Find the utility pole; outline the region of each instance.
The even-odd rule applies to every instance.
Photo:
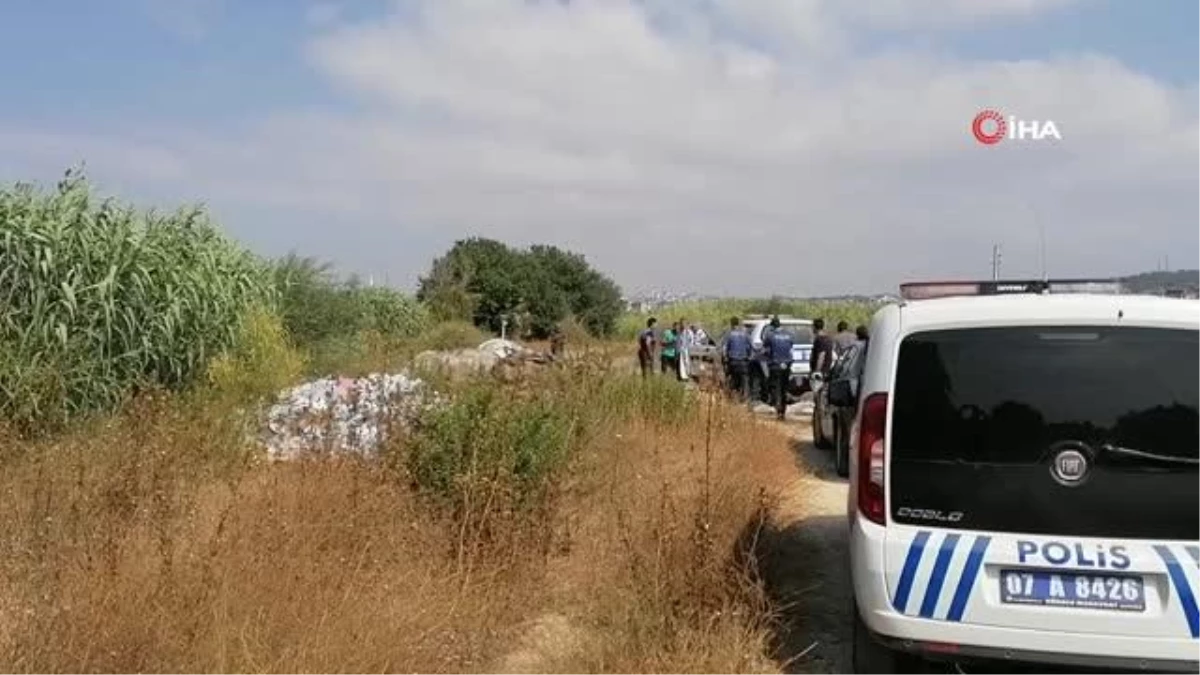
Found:
[[[1001,261],[1001,252],[999,244],[994,244],[992,251],[992,280],[996,282],[999,278],[999,276]]]
[[[1040,264],[1043,282],[1048,281],[1048,272],[1046,256],[1046,246],[1045,229],[1044,224],[1040,218],[1036,209],[1030,206],[1039,232]]]

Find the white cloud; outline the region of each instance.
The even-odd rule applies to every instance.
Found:
[[[1064,0],[880,0],[869,3],[769,0],[506,2],[409,2],[387,21],[334,29],[309,45],[312,64],[361,106],[356,116],[300,111],[279,113],[239,138],[172,137],[79,141],[102,159],[91,166],[123,176],[162,164],[153,178],[208,193],[233,225],[248,232],[255,224],[238,222],[238,211],[251,203],[323,230],[305,238],[325,241],[344,263],[377,259],[378,236],[440,245],[474,233],[519,242],[546,240],[582,251],[628,286],[694,287],[704,291],[814,293],[891,288],[902,277],[986,274],[992,241],[1004,242],[1006,270],[1016,274],[1038,271],[1037,218],[1046,226],[1052,273],[1073,274],[1118,272],[1149,266],[1168,249],[1177,262],[1195,261],[1198,134],[1195,88],[1180,91],[1099,55],[1084,54],[1047,61],[962,61],[918,51],[862,52],[864,30],[947,30],[992,21],[1032,21]],[[1054,119],[1063,134],[1062,143],[978,146],[969,133],[970,119],[984,106],[1029,119]],[[122,144],[141,153],[137,167],[122,158]]]

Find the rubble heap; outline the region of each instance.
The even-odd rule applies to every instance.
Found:
[[[375,455],[386,436],[389,425],[398,424],[402,427],[412,423],[421,412],[440,400],[422,381],[406,373],[388,374],[375,373],[362,378],[325,378],[305,383],[281,392],[277,401],[267,412],[265,442],[270,459],[288,460],[312,453]]]

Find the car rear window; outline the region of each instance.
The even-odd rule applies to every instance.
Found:
[[[794,343],[798,345],[807,344],[811,344],[813,340],[813,335],[809,326],[800,324],[787,324],[785,323],[781,325],[781,329],[790,335]]]
[[[802,345],[811,344],[813,340],[813,333],[809,324],[794,324],[782,323],[780,329],[788,333],[796,345]],[[747,330],[753,334],[756,327],[756,325],[752,323],[743,324]],[[764,324],[759,332],[759,337],[764,334],[770,327]]]

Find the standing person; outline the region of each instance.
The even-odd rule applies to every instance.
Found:
[[[731,317],[730,322],[730,330],[725,338],[722,351],[722,359],[725,366],[729,389],[739,401],[749,401],[749,371],[752,345],[748,334],[738,317]]]
[[[660,359],[662,374],[666,374],[672,372],[677,372],[677,354],[679,334],[678,333],[678,321],[662,333],[662,346]]]
[[[638,358],[643,378],[653,373],[654,367],[654,359],[656,348],[657,340],[655,332],[656,318],[650,317],[646,323],[646,327],[639,333],[638,340]]]
[[[837,331],[833,338],[835,355],[839,357],[858,341],[856,335],[849,330],[849,324],[844,320],[840,320],[837,325]]]
[[[786,416],[788,385],[791,374],[794,340],[788,331],[780,329],[780,322],[778,317],[772,317],[770,336],[764,339],[764,343],[767,350],[769,373],[769,384],[778,419],[782,421]]]
[[[833,360],[833,342],[824,329],[825,323],[823,318],[818,318],[813,321],[814,339],[810,357],[810,375],[819,373],[823,376],[827,376]]]
[[[695,337],[694,325],[686,324],[685,319],[680,319],[679,324],[679,345],[678,352],[679,370],[678,374],[680,380],[685,382],[690,380],[690,370],[691,362],[690,358],[691,348],[694,345]]]
[[[770,348],[772,335],[780,324],[779,316],[775,314],[763,329],[760,336],[760,346],[755,352],[756,379],[759,388],[755,395],[760,399],[765,399],[768,405],[775,406],[772,396],[773,391],[770,379]]]

